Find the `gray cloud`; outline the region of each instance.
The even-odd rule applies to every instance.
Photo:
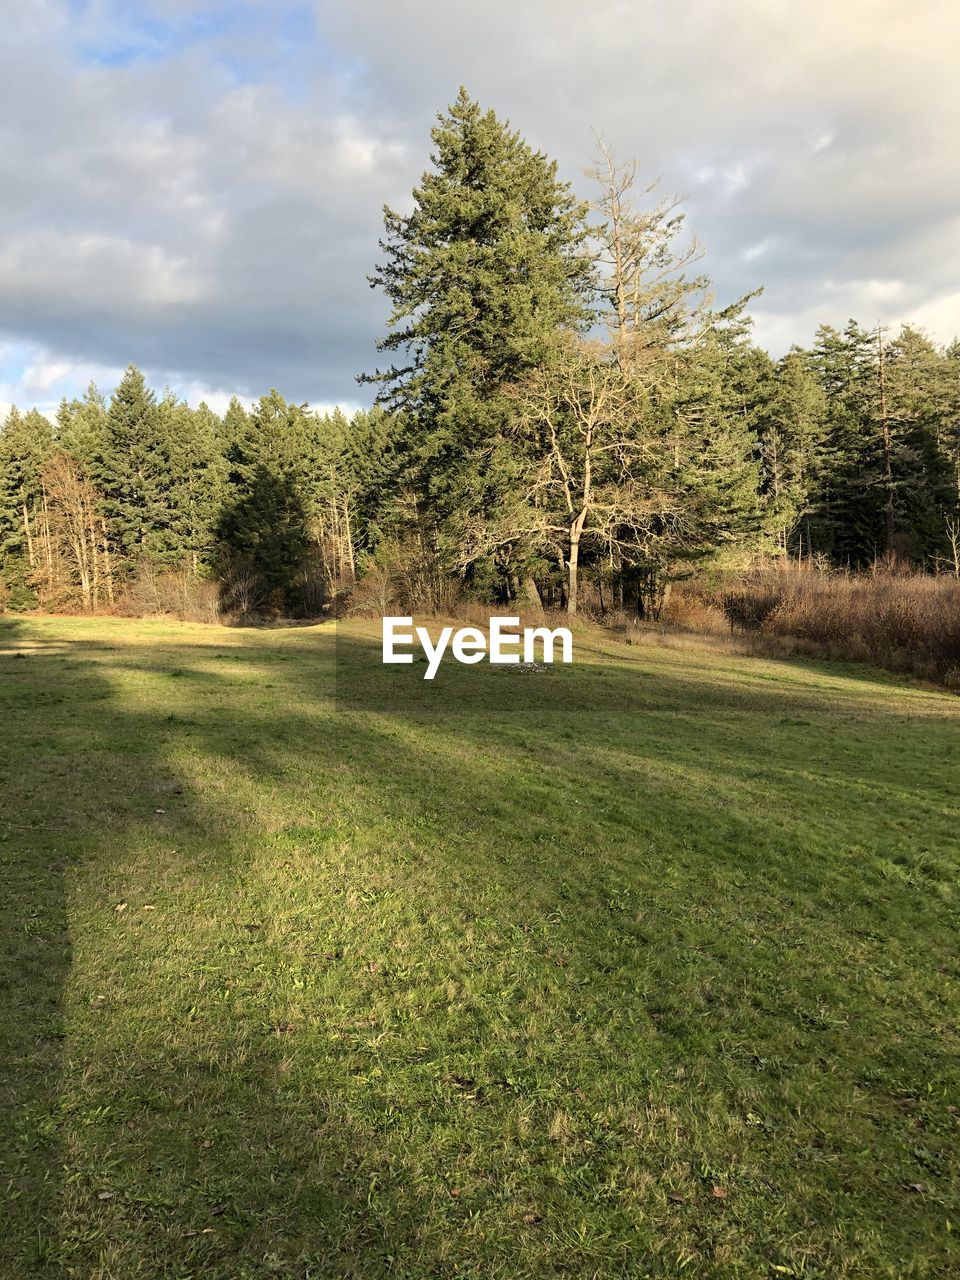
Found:
[[[358,399],[353,374],[372,365],[386,309],[364,280],[376,260],[381,205],[405,201],[427,160],[429,124],[461,82],[560,162],[562,172],[581,187],[595,128],[671,192],[687,194],[690,224],[703,240],[721,299],[763,284],[767,291],[754,308],[759,337],[778,349],[809,338],[817,321],[917,319],[946,341],[960,325],[960,175],[954,157],[960,100],[953,64],[960,20],[951,4],[845,0],[845,5],[689,0],[674,4],[532,0],[454,6],[431,0],[376,0],[318,5],[309,24],[294,3],[239,5],[244,21],[218,26],[200,0],[153,0],[148,39],[128,6],[90,5],[80,14],[64,0],[34,0],[9,22],[0,65],[0,326],[3,340],[33,353],[28,381],[50,386],[53,373],[82,384],[87,367],[115,368],[131,358],[174,385],[255,394],[271,385],[312,402]],[[100,60],[95,52],[125,47],[135,54]],[[18,379],[8,371],[0,389],[12,399]]]

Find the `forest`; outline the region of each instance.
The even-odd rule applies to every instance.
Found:
[[[960,341],[939,348],[922,331],[850,321],[843,330],[822,324],[808,345],[775,359],[750,340],[749,296],[720,305],[713,296],[701,246],[686,230],[682,203],[642,184],[635,163],[619,161],[604,145],[589,171],[593,200],[579,201],[553,162],[463,92],[432,129],[433,154],[406,214],[387,209],[379,264],[369,279],[392,308],[380,348],[384,366],[358,375],[376,397],[370,409],[319,413],[272,390],[250,406],[234,396],[223,416],[149,386],[132,364],[108,398],[95,385],[48,416],[12,407],[0,433],[0,605],[11,611],[179,611],[183,616],[317,616],[349,606],[435,613],[464,600],[657,617],[672,585],[708,571],[796,563],[853,573],[893,564],[934,575],[960,576]]]

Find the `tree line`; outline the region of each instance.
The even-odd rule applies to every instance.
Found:
[[[671,582],[706,564],[734,565],[751,556],[800,557],[857,569],[892,555],[926,569],[960,574],[960,342],[940,349],[918,330],[821,326],[812,345],[775,360],[751,341],[747,297],[718,308],[679,203],[638,185],[636,171],[603,148],[590,171],[595,199],[579,201],[550,160],[463,91],[432,131],[433,154],[406,215],[387,208],[380,264],[370,281],[392,304],[382,367],[360,376],[377,394],[371,410],[319,414],[272,391],[247,409],[235,397],[223,416],[149,389],[139,369],[130,366],[108,402],[95,387],[60,407],[55,419],[13,408],[0,431],[0,573],[10,607],[107,609],[147,567],[216,581],[228,608],[314,614],[350,592],[372,593],[383,606],[443,607],[458,593],[500,603],[519,599],[577,609],[588,590],[592,604],[656,613]]]

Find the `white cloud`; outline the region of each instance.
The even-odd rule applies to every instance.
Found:
[[[744,262],[751,262],[762,258],[768,254],[776,242],[775,237],[767,236],[762,240],[748,246],[742,250],[741,255]]]
[[[937,337],[942,341],[960,338],[960,289],[956,289],[928,300],[916,307],[907,314],[906,319],[911,325]]]
[[[100,0],[72,16],[65,0],[34,0],[6,15],[0,62],[0,117],[6,124],[0,155],[0,335],[43,349],[50,367],[17,374],[17,394],[43,395],[92,368],[117,369],[132,359],[174,385],[254,396],[273,384],[292,398],[331,403],[356,399],[355,371],[373,366],[387,306],[365,283],[378,255],[382,203],[404,204],[428,159],[430,125],[461,82],[560,162],[561,173],[580,185],[598,127],[622,156],[636,156],[647,180],[661,176],[665,193],[689,193],[689,226],[704,240],[721,301],[765,283],[756,333],[778,349],[810,338],[817,322],[923,317],[935,338],[953,337],[960,286],[960,172],[955,162],[960,96],[954,65],[960,10],[943,0],[906,7],[900,0],[812,0],[802,7],[757,0],[680,0],[669,7],[649,0],[489,0],[481,6],[422,0],[323,1],[315,6],[318,36],[291,50],[277,33],[289,0],[256,0],[229,10],[232,20],[262,20],[264,33],[223,31],[123,65],[95,65],[80,54],[135,37],[138,7]],[[141,0],[172,24],[212,10],[207,0]],[[43,386],[64,363],[71,371]]]
[[[77,372],[77,366],[70,361],[41,359],[29,365],[24,371],[20,381],[24,392],[32,396],[48,392],[51,388]]]

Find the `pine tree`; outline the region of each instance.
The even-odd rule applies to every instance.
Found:
[[[760,470],[757,455],[758,402],[769,374],[768,358],[751,347],[746,337],[750,324],[733,308],[705,325],[703,335],[679,353],[672,399],[665,405],[670,411],[661,428],[673,459],[671,482],[677,498],[675,518],[667,524],[663,558],[675,566],[690,565],[730,553],[739,558],[746,547],[756,545],[763,525],[759,498]]]
[[[893,520],[897,549],[911,558],[930,563],[943,551],[946,520],[951,504],[953,470],[949,453],[944,449],[946,409],[943,398],[945,358],[925,335],[906,325],[886,349],[885,389],[891,456]]]
[[[406,477],[421,496],[436,530],[438,545],[450,563],[459,559],[464,526],[484,522],[504,499],[516,477],[515,445],[507,441],[516,408],[508,390],[542,362],[559,331],[585,323],[591,266],[583,252],[585,208],[558,179],[555,164],[529,146],[491,111],[483,111],[464,90],[432,131],[433,165],[414,192],[414,211],[407,216],[385,209],[385,262],[371,279],[393,303],[388,332],[379,349],[400,355],[399,363],[366,379],[380,384],[379,402],[400,414],[406,429]]]
[[[246,438],[249,428],[249,413],[245,410],[238,397],[234,395],[231,398],[221,424],[219,435],[222,451],[226,457],[232,446],[237,445]]]
[[[960,517],[960,340],[955,340],[945,349],[940,370],[938,393],[939,412],[938,417],[938,448],[945,459],[950,476],[950,504],[956,517]]]
[[[195,575],[207,564],[213,548],[216,524],[224,496],[225,463],[219,441],[220,421],[204,402],[195,410],[168,392],[158,405],[158,425],[164,453],[168,460],[170,484],[166,498],[169,515],[166,558],[169,562],[187,565]]]
[[[812,553],[811,514],[819,483],[819,461],[826,431],[827,405],[826,397],[811,368],[808,355],[797,347],[780,360],[765,386],[760,413],[759,434],[765,521],[778,555]]]
[[[809,521],[812,540],[811,551],[823,551],[838,565],[862,568],[877,559],[886,549],[885,493],[878,369],[876,339],[851,319],[842,334],[827,324],[818,328],[811,362],[827,399],[826,433],[818,467],[819,483]]]
[[[0,570],[7,586],[13,589],[13,600],[22,607],[33,603],[32,590],[49,552],[42,476],[44,466],[54,447],[52,426],[47,418],[35,410],[22,414],[13,406],[0,432]]]
[[[103,434],[91,461],[92,480],[101,497],[114,548],[131,562],[145,556],[163,563],[177,560],[179,550],[175,528],[176,487],[178,478],[174,473],[171,441],[153,392],[146,386],[142,372],[131,364],[126,371],[111,400],[105,420]]]
[[[103,445],[107,414],[106,401],[92,381],[83,396],[70,401],[62,400],[57,412],[57,442],[59,447],[69,452],[85,472],[89,471],[95,458]]]
[[[224,422],[225,433],[229,432],[224,506],[217,523],[216,534],[226,559],[254,574],[265,591],[273,594],[277,603],[291,600],[293,586],[309,543],[311,442],[305,406],[290,404],[274,389],[248,414],[232,401]]]

